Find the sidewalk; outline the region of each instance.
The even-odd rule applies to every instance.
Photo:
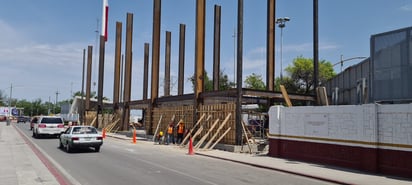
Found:
[[[236,153],[219,150],[212,150],[208,151],[195,151],[195,154],[198,155],[220,159],[240,163],[247,165],[293,174],[299,175],[326,181],[334,183],[343,184],[375,185],[412,185],[412,179],[406,179],[398,177],[392,177],[370,174],[364,172],[341,168],[333,166],[314,164],[278,158],[270,157],[266,155],[260,155],[240,153]],[[125,140],[131,140],[132,138],[116,134],[108,134],[107,136]],[[147,140],[139,137],[136,139],[141,143],[149,144],[154,143],[150,140]],[[189,150],[176,146],[164,145],[164,147],[170,147],[179,150]]]
[[[6,126],[6,122],[0,122],[0,162],[1,166],[0,171],[0,185],[58,185],[59,183],[49,170],[39,158],[14,127],[13,122],[10,126]]]

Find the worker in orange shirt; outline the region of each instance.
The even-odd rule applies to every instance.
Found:
[[[174,143],[174,133],[173,135],[174,129],[173,124],[171,123],[168,128],[167,131],[167,140],[166,144]]]
[[[182,141],[184,136],[185,130],[184,124],[183,120],[180,120],[177,128],[177,144],[180,144]]]

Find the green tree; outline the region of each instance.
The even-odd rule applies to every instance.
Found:
[[[297,89],[296,93],[309,94],[313,92],[313,86],[314,88],[313,79],[313,75],[314,71],[313,64],[313,59],[305,58],[301,56],[294,59],[292,64],[285,68],[285,70],[293,81],[294,84]],[[333,69],[332,63],[324,60],[320,60],[319,63],[319,73],[318,82],[319,82],[318,86],[324,85],[326,81],[332,78],[336,75]]]
[[[0,106],[4,106],[7,98],[4,94],[3,91],[0,90]]]
[[[252,75],[247,76],[244,82],[245,82],[245,87],[247,88],[259,90],[265,90],[266,88],[266,87],[265,83],[264,83],[261,75],[258,75],[254,73],[250,74]]]
[[[230,81],[227,75],[220,71],[219,82],[219,90],[226,90],[234,86],[234,82]],[[211,80],[208,76],[207,71],[205,71],[204,74],[204,81],[205,91],[213,91],[213,80]],[[194,75],[189,78],[189,79],[192,83],[192,89],[195,90],[195,77]]]

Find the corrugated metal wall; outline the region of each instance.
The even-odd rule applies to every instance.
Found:
[[[412,102],[412,27],[400,29],[371,36],[370,43],[371,48],[370,53],[371,57],[363,61],[356,65],[350,67],[325,84],[331,104],[337,104],[341,105],[348,104],[358,104],[375,102],[388,103],[397,103]],[[338,97],[336,99],[336,87]],[[363,79],[367,81],[362,82]]]
[[[338,88],[337,99],[337,104],[342,105],[348,104],[353,104],[368,103],[369,101],[368,94],[370,85],[369,68],[370,63],[370,59],[368,58],[359,63],[348,68],[344,71],[331,80],[326,83],[325,86],[329,97],[334,97],[337,95],[331,95],[337,90],[334,88]],[[364,97],[361,98],[365,101],[361,101],[358,92],[358,83],[362,83],[363,77],[366,81]],[[336,104],[331,98],[332,104]]]

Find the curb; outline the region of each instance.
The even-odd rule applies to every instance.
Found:
[[[277,171],[295,175],[301,176],[305,177],[333,183],[337,184],[346,185],[351,185],[351,183],[344,182],[336,180],[326,178],[312,175],[296,172],[282,169],[278,168],[270,167],[262,165],[255,164],[241,161],[231,159],[209,155],[195,152],[195,156],[196,155],[207,157],[234,162],[242,164],[260,168]]]

